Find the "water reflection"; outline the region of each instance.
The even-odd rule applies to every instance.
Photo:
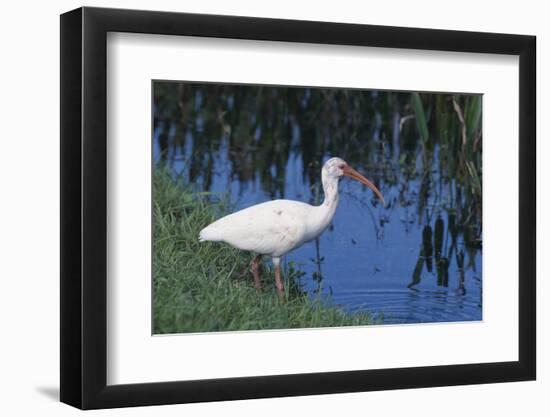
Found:
[[[174,174],[201,189],[227,194],[237,209],[275,198],[295,199],[317,204],[323,199],[319,171],[327,156],[339,156],[372,179],[388,201],[386,209],[361,183],[341,182],[341,201],[332,225],[319,239],[291,253],[286,259],[304,272],[302,283],[305,291],[332,295],[332,300],[350,311],[361,308],[382,313],[386,322],[481,320],[481,143],[481,96],[353,90],[156,82],[154,88],[154,156],[172,168]]]

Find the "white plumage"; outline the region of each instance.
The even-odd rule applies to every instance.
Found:
[[[322,214],[321,206],[317,207],[296,201],[286,200],[275,200],[249,207],[224,217],[211,224],[200,232],[199,240],[218,241],[225,242],[241,250],[246,250],[274,257],[278,257],[286,253],[319,235],[326,226],[325,222],[321,223],[319,218]]]
[[[275,200],[252,206],[228,215],[214,222],[202,230],[199,235],[199,241],[224,242],[242,250],[252,251],[258,254],[252,265],[256,287],[260,289],[259,264],[262,254],[272,257],[275,268],[275,275],[277,287],[282,297],[284,293],[284,287],[280,278],[280,257],[286,253],[317,237],[323,232],[333,219],[338,203],[338,183],[340,178],[345,175],[358,180],[373,190],[380,199],[384,202],[382,195],[372,183],[356,171],[348,166],[346,162],[339,158],[331,158],[324,165],[322,169],[322,181],[325,197],[323,203],[317,207],[301,202],[289,200]]]

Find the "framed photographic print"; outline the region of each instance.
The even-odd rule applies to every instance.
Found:
[[[535,38],[531,36],[114,9],[82,8],[61,15],[61,401],[85,409],[531,380],[536,376],[535,257]]]

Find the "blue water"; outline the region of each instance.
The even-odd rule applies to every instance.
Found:
[[[332,224],[317,241],[308,243],[288,254],[284,262],[293,262],[305,274],[301,279],[302,287],[313,297],[330,296],[329,301],[348,311],[365,310],[383,319],[384,324],[482,320],[482,308],[481,251],[469,252],[459,236],[456,250],[465,252],[464,268],[459,268],[455,255],[450,257],[447,282],[438,282],[436,261],[432,256],[430,272],[427,260],[420,257],[421,270],[413,284],[413,272],[419,261],[423,230],[427,223],[433,227],[438,215],[444,223],[443,253],[448,253],[452,238],[448,229],[446,212],[434,205],[431,219],[418,218],[415,198],[420,185],[418,180],[411,180],[408,185],[409,191],[405,192],[395,185],[380,184],[380,188],[390,207],[386,209],[375,203],[372,192],[355,181],[344,179],[340,183],[340,202]],[[269,193],[263,190],[259,179],[247,182],[231,179],[231,167],[227,157],[227,146],[222,146],[214,157],[214,172],[209,190],[221,194],[229,192],[236,210],[271,199]],[[302,157],[296,153],[287,160],[284,198],[310,202],[316,193],[303,177]],[[188,137],[184,153],[172,161],[172,168],[178,175],[188,176],[188,165],[193,141]],[[154,148],[155,159],[159,156],[158,143]],[[437,198],[444,200],[446,195],[443,191]]]

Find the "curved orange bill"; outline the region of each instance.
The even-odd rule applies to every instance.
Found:
[[[385,201],[383,196],[376,186],[369,180],[352,168],[347,166],[343,169],[344,175],[354,179],[362,183],[371,189],[376,195],[380,200],[385,207]]]

